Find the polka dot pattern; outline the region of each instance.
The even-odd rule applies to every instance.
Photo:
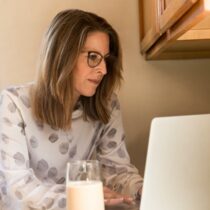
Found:
[[[43,173],[44,172],[48,169],[48,164],[44,159],[40,159],[42,160],[38,161],[37,165],[37,169],[38,171]]]
[[[104,132],[101,132],[100,138],[102,138],[105,133],[110,129],[110,126],[108,126],[102,131]]]
[[[26,125],[24,122],[20,122],[19,124],[18,122],[18,126],[21,128],[21,132],[24,136],[25,135],[25,131]]]
[[[19,96],[19,95],[16,89],[14,88],[8,88],[7,90],[15,96]]]
[[[1,156],[2,160],[6,160],[6,152],[2,150],[1,151]]]
[[[107,136],[110,138],[114,138],[117,131],[116,128],[112,128],[108,133]]]
[[[111,103],[111,108],[114,109],[116,107],[117,101],[115,100],[114,99]]]
[[[111,175],[116,174],[116,168],[114,166],[110,166],[104,165],[103,168],[106,172],[107,174],[107,172]]]
[[[1,189],[1,191],[3,195],[7,195],[7,190],[5,186],[2,186]]]
[[[18,126],[22,128],[23,129],[25,129],[26,125],[24,122],[20,122],[19,124],[18,122]]]
[[[118,192],[122,192],[123,186],[122,184],[118,184],[116,187],[116,191]]]
[[[65,177],[60,177],[62,178],[58,179],[56,183],[59,184],[64,184],[65,182]]]
[[[111,104],[112,109],[117,108],[115,109],[120,110],[120,105],[118,101],[117,100],[113,100]]]
[[[27,96],[23,95],[22,96],[21,94],[20,99],[25,106],[26,108],[30,108],[30,104],[29,99]]]
[[[55,189],[54,192],[57,193],[62,193],[66,191],[66,190],[65,186],[60,186],[60,187]]]
[[[21,88],[16,88],[9,91],[13,94],[5,95],[0,100],[0,104],[4,103],[5,114],[1,118],[6,132],[0,134],[3,147],[0,146],[0,154],[5,163],[5,167],[12,166],[15,168],[23,166],[28,168],[28,175],[24,174],[21,184],[30,186],[23,189],[23,190],[16,185],[12,188],[18,200],[25,199],[26,190],[31,188],[35,196],[41,196],[42,199],[43,209],[50,209],[55,208],[62,209],[66,209],[66,198],[61,197],[65,192],[65,172],[64,165],[68,160],[77,159],[90,158],[93,153],[93,148],[97,147],[96,158],[101,160],[103,165],[102,170],[105,172],[104,183],[110,184],[113,189],[113,183],[110,179],[123,184],[114,186],[120,190],[124,185],[123,175],[125,173],[132,174],[132,167],[130,170],[129,165],[122,167],[123,161],[127,163],[127,153],[124,144],[125,137],[124,132],[119,124],[122,122],[115,121],[105,124],[97,122],[85,121],[79,115],[72,119],[72,129],[65,131],[53,127],[44,123],[35,122],[32,117],[30,108],[31,106],[26,88],[22,92]],[[118,108],[120,108],[118,100],[115,98],[111,103],[113,116],[119,116]],[[16,145],[25,144],[25,139],[29,148],[29,161],[28,154],[25,150],[20,151]],[[46,193],[42,192],[42,183],[48,182],[52,183]],[[0,195],[4,196],[7,188],[0,187]],[[0,172],[0,184],[6,181],[4,175]],[[20,133],[12,133],[13,127]],[[19,123],[12,119],[23,119]],[[76,106],[75,109],[83,109],[83,107]],[[117,174],[122,174],[119,181]],[[21,114],[25,118],[19,118]],[[20,132],[25,135],[21,136]]]
[[[72,158],[76,155],[77,151],[77,146],[75,144],[75,146],[71,148],[69,153],[69,157]]]
[[[9,103],[8,106],[8,110],[12,113],[14,113],[16,111],[16,107],[14,103]]]
[[[23,155],[24,154],[22,154],[19,152],[17,152],[13,157],[15,161],[15,163],[19,166],[23,165],[25,163],[25,159]]]
[[[125,158],[126,156],[125,151],[120,148],[117,152],[120,158]]]
[[[5,186],[4,186],[0,188],[0,208],[1,206],[1,199],[5,197],[7,195],[7,191]],[[1,208],[1,210],[2,210],[2,209]]]
[[[35,149],[36,148],[38,147],[38,141],[35,136],[32,136],[29,141],[30,141],[30,143],[31,147]]]
[[[110,148],[116,148],[117,147],[117,143],[113,141],[109,141],[111,142],[108,142],[107,147]]]
[[[68,142],[64,142],[60,144],[59,147],[59,152],[64,155],[65,154],[68,152],[69,147],[69,143]]]
[[[10,120],[8,118],[4,117],[3,120],[4,123],[8,126],[12,126],[12,124]]]
[[[55,143],[58,139],[58,135],[54,133],[49,136],[49,140],[51,143]]]
[[[69,143],[71,143],[73,140],[73,136],[69,134],[66,135],[68,136],[66,136]]]
[[[6,144],[10,143],[9,142],[9,137],[7,135],[2,133],[1,136],[2,141]]]
[[[58,202],[58,207],[61,208],[65,208],[66,206],[66,198],[61,198]]]
[[[51,178],[55,178],[57,176],[58,172],[56,168],[55,167],[51,167],[48,171],[48,177]]]
[[[1,183],[0,181],[1,184],[5,179],[5,173],[4,175],[3,171],[0,170],[0,179]]]
[[[37,121],[35,121],[35,123],[37,127],[39,130],[43,130],[44,129],[44,125],[41,123]]]
[[[125,141],[126,136],[124,135],[126,134],[122,134],[122,139],[121,137],[122,141]]]

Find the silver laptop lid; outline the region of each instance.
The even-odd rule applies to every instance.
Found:
[[[210,210],[210,114],[206,114],[204,115],[180,116],[155,118],[152,122],[150,132],[146,166],[145,170],[143,191],[140,210]]]

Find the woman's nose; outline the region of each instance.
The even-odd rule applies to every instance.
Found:
[[[103,59],[100,64],[99,63],[98,69],[103,75],[107,74],[107,66],[105,60]]]

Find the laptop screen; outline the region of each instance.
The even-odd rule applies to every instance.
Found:
[[[152,122],[151,126],[145,172],[144,179],[144,183],[140,210],[210,210],[210,114],[206,114],[204,115],[178,116],[172,117],[165,117],[155,118]]]

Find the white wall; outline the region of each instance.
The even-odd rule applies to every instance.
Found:
[[[124,56],[124,83],[119,93],[127,138],[128,149],[133,163],[139,168],[143,174],[145,161],[150,122],[153,117],[157,116],[186,114],[205,113],[210,112],[210,59],[202,60],[158,61],[145,61],[139,52],[139,33],[138,10],[138,0],[43,0],[36,0],[32,1],[24,0],[0,0],[0,89],[12,84],[20,84],[32,80],[35,74],[36,63],[42,36],[49,22],[58,11],[68,8],[78,8],[94,12],[106,18],[114,27],[118,32],[120,36],[122,44]]]

